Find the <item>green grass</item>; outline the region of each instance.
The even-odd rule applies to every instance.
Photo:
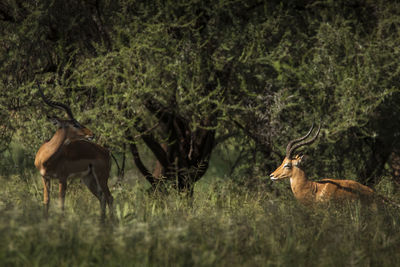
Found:
[[[68,187],[65,215],[58,212],[57,184],[53,182],[50,215],[48,220],[44,219],[42,207],[42,186],[37,172],[0,178],[0,266],[350,266],[394,266],[400,262],[400,211],[390,207],[382,207],[377,210],[362,206],[358,203],[348,203],[339,207],[330,207],[309,209],[298,204],[285,189],[279,197],[262,187],[255,191],[238,188],[229,182],[212,183],[198,187],[192,203],[173,193],[168,196],[150,196],[145,192],[143,184],[138,182],[131,176],[122,188],[111,190],[115,198],[116,218],[113,222],[108,219],[104,226],[99,221],[99,203],[78,180]]]

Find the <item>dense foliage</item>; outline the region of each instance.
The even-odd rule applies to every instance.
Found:
[[[292,1],[283,2],[245,1],[157,1],[146,3],[135,1],[10,1],[0,4],[1,150],[6,149],[12,138],[23,145],[32,157],[40,143],[54,131],[44,119],[48,110],[37,97],[35,81],[40,82],[51,98],[69,103],[80,121],[98,133],[100,142],[120,154],[128,144],[134,156],[139,154],[137,144],[146,145],[153,153],[161,168],[157,174],[151,172],[153,166],[145,166],[139,156],[133,158],[150,183],[160,177],[183,180],[183,189],[200,179],[208,167],[210,156],[216,145],[223,142],[237,154],[236,174],[255,176],[258,169],[274,168],[288,140],[304,132],[314,119],[323,121],[323,133],[313,155],[318,158],[311,171],[320,175],[344,176],[372,184],[378,182],[391,156],[399,152],[399,65],[398,61],[400,10],[399,4],[382,1]]]

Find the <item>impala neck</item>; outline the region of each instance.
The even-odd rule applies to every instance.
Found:
[[[47,153],[49,156],[48,160],[49,159],[56,157],[57,153],[60,149],[64,143],[68,142],[67,137],[67,129],[62,127],[63,128],[59,128],[51,139],[46,143],[47,147]]]
[[[59,128],[54,135],[50,140],[48,143],[50,145],[57,149],[58,148],[66,141],[67,137],[67,129],[62,127],[63,128]]]
[[[313,186],[313,182],[309,180],[308,179],[304,171],[298,167],[294,167],[292,176],[290,179],[291,188],[296,198],[303,198],[304,195],[310,195],[310,190],[312,190]]]

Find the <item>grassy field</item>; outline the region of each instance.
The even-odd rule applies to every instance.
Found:
[[[339,207],[316,208],[311,210],[298,204],[283,183],[280,190],[284,194],[277,196],[264,186],[251,191],[228,182],[212,182],[198,187],[192,203],[173,193],[166,197],[149,196],[137,178],[128,175],[127,182],[120,188],[112,189],[116,206],[116,217],[114,221],[108,220],[103,226],[99,221],[99,203],[78,180],[69,185],[64,216],[58,211],[57,184],[52,185],[52,203],[49,220],[44,219],[42,207],[42,186],[37,172],[29,171],[23,174],[0,178],[0,266],[352,266],[394,266],[400,263],[400,211],[390,207],[381,207],[377,210],[362,206],[358,203],[348,203]]]

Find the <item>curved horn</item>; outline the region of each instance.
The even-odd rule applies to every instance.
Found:
[[[297,139],[295,139],[289,142],[286,149],[286,157],[290,158],[291,149],[294,144],[304,140],[310,135],[314,128],[314,122],[313,122],[311,127],[307,134],[302,137],[301,137]]]
[[[315,141],[318,136],[320,132],[321,126],[321,122],[316,133],[310,140],[301,142],[295,145],[290,149],[289,153],[288,158],[291,158],[292,155],[295,150],[303,146],[311,144]]]
[[[54,108],[57,108],[65,111],[70,119],[73,120],[75,120],[75,118],[74,118],[71,110],[70,107],[65,104],[53,101],[48,99],[44,94],[40,87],[39,83],[37,81],[38,90],[39,88],[39,93],[45,103],[50,106]]]

